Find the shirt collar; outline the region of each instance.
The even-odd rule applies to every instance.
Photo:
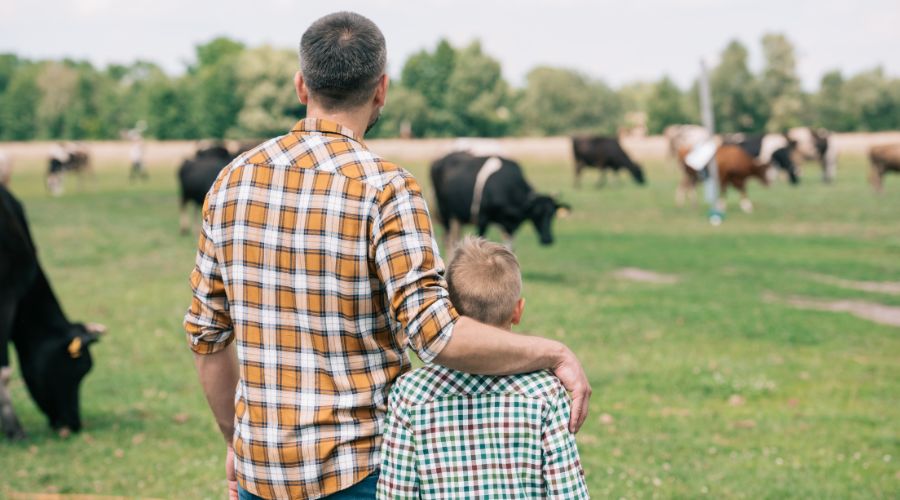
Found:
[[[306,118],[298,121],[292,129],[291,132],[303,135],[311,133],[317,133],[325,135],[342,135],[362,144],[364,140],[352,130],[336,122],[324,119],[316,118]]]

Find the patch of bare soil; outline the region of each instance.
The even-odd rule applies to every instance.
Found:
[[[678,276],[669,274],[659,273],[652,271],[638,268],[626,267],[613,272],[612,275],[618,278],[639,282],[662,284],[676,284],[679,280]]]
[[[819,282],[844,288],[868,292],[880,293],[896,295],[900,295],[900,282],[889,282],[867,281],[850,280],[823,274],[810,273],[809,276],[813,279]]]
[[[900,327],[900,307],[888,306],[864,300],[832,300],[818,299],[796,296],[782,298],[767,292],[763,297],[766,302],[786,304],[799,309],[816,310],[834,312],[846,312],[865,320],[890,326]]]

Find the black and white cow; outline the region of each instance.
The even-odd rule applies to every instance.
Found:
[[[725,144],[737,145],[744,149],[751,157],[756,159],[761,165],[774,167],[786,173],[792,185],[797,185],[800,179],[798,169],[793,158],[798,143],[783,134],[746,134],[740,133],[726,136],[724,140]]]
[[[587,136],[583,137],[573,137],[572,141],[575,164],[575,186],[579,187],[582,170],[587,167],[600,168],[601,176],[598,186],[604,185],[606,181],[606,170],[612,170],[618,174],[619,170],[624,168],[630,173],[637,184],[644,185],[645,179],[642,167],[634,162],[622,148],[617,138],[601,136]]]
[[[478,234],[483,236],[490,224],[498,224],[503,231],[505,243],[510,247],[514,233],[523,222],[531,220],[538,234],[540,243],[546,245],[553,244],[552,223],[558,212],[563,215],[571,209],[568,205],[560,203],[550,196],[537,193],[526,180],[520,166],[514,161],[497,156],[477,157],[467,152],[454,152],[434,162],[431,167],[431,178],[436,195],[439,221],[445,228],[445,247],[450,251],[460,237],[460,228],[464,223],[477,225]]]
[[[823,182],[828,183],[832,182],[836,176],[838,151],[829,131],[821,128],[816,129],[809,127],[797,127],[789,130],[786,136],[797,144],[793,154],[795,163],[810,161],[819,162],[821,166]]]
[[[58,302],[40,265],[21,204],[6,188],[0,185],[0,428],[9,439],[23,438],[24,432],[15,414],[7,387],[11,374],[8,344],[12,342],[17,352],[21,371],[26,387],[39,408],[47,417],[52,428],[64,436],[81,429],[79,405],[79,387],[83,378],[91,368],[92,360],[88,347],[106,330],[102,325],[74,323],[68,321]]]

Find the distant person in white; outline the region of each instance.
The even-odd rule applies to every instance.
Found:
[[[144,167],[144,146],[143,133],[146,129],[146,122],[142,120],[136,123],[135,128],[128,130],[124,135],[132,142],[130,152],[131,168],[129,178],[132,181],[138,178],[147,179],[148,175]]]

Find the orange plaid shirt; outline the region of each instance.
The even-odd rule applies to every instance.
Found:
[[[391,383],[411,366],[406,351],[409,346],[427,363],[448,343],[458,315],[450,303],[427,207],[417,183],[408,172],[370,152],[354,132],[328,120],[302,119],[289,134],[273,139],[240,156],[223,169],[207,195],[195,267],[190,278],[194,296],[184,322],[191,348],[199,354],[217,352],[235,340],[241,373],[235,396],[235,463],[238,480],[245,489],[265,498],[319,498],[351,486],[378,468],[384,417]]]

